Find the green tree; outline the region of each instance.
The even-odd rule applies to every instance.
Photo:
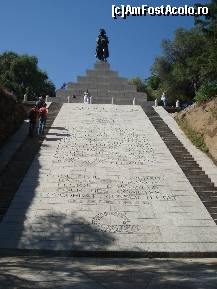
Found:
[[[129,79],[129,84],[131,84],[136,85],[137,89],[138,92],[142,92],[146,93],[147,97],[148,100],[152,100],[154,99],[153,90],[149,82],[150,81],[154,82],[154,78],[156,77],[153,77],[153,79],[147,79],[143,80],[138,77],[135,77],[130,80]]]
[[[161,80],[160,79],[158,76],[153,75],[149,77],[150,78],[145,79],[145,82],[146,86],[153,90],[157,90],[159,88]]]
[[[208,3],[204,5],[198,4],[196,5],[207,6],[209,9],[209,14],[204,17],[195,17],[195,24],[196,26],[203,34],[206,40],[207,45],[206,46],[206,64],[203,68],[202,73],[205,82],[206,81],[213,81],[217,80],[217,26],[217,0],[212,0],[211,3]]]
[[[196,89],[200,86],[203,81],[202,72],[206,65],[206,59],[207,55],[205,47],[207,45],[205,36],[197,29],[186,30],[184,29],[176,29],[173,40],[163,40],[162,43],[163,54],[161,57],[157,57],[152,67],[152,74],[160,79],[159,92],[166,89],[170,102],[175,102],[176,99],[184,100],[191,99],[195,96]]]
[[[211,3],[203,4],[196,4],[196,6],[199,6],[208,7],[209,11],[210,12],[206,15],[201,17],[202,16],[196,16],[195,19],[195,25],[206,35],[208,39],[215,43],[217,42],[217,0],[211,0]]]
[[[22,99],[24,94],[28,91],[29,96],[33,98],[33,95],[38,96],[41,94],[48,94],[51,96],[55,96],[55,87],[53,83],[49,80],[47,74],[38,68],[38,62],[37,58],[33,56],[23,55],[19,55],[13,52],[5,52],[0,55],[0,84],[5,87],[10,91],[14,93],[18,98],[18,99]]]
[[[136,77],[132,78],[130,81],[129,79],[129,84],[135,85],[137,87],[137,91],[140,92],[146,92],[146,88],[147,88],[143,80],[142,81],[139,77]]]

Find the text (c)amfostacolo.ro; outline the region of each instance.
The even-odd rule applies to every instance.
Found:
[[[151,7],[147,5],[136,6],[126,5],[119,5],[121,6],[112,5],[112,18],[116,19],[119,17],[125,19],[129,16],[204,16],[209,14],[209,10],[208,7],[204,6],[199,6],[195,7],[186,5],[178,7],[173,6],[169,5],[163,5],[156,7]]]

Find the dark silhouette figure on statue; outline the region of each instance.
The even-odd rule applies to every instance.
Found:
[[[109,51],[108,46],[109,42],[108,38],[104,29],[101,29],[100,28],[98,37],[96,41],[96,58],[97,58],[101,61],[107,62],[107,58],[109,57]]]

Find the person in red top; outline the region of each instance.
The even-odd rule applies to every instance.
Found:
[[[45,102],[42,107],[39,110],[39,119],[38,134],[40,137],[43,133],[44,135],[44,126],[45,128],[48,112],[47,105]]]
[[[36,125],[38,114],[38,110],[37,106],[35,106],[30,110],[29,114],[28,119],[29,117],[29,136],[32,137],[34,136],[34,132],[35,132]]]

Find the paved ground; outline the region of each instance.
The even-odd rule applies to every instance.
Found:
[[[149,252],[216,252],[217,246],[217,226],[201,202],[194,190],[146,115],[139,106],[88,105],[78,104],[64,104],[23,181],[11,205],[0,226],[0,247],[12,249],[31,249],[63,251],[126,251]]]
[[[217,259],[136,259],[119,259],[63,258],[50,258],[32,257],[0,258],[0,289],[14,289],[23,288],[40,289],[44,288],[57,289],[115,289],[217,289]]]

